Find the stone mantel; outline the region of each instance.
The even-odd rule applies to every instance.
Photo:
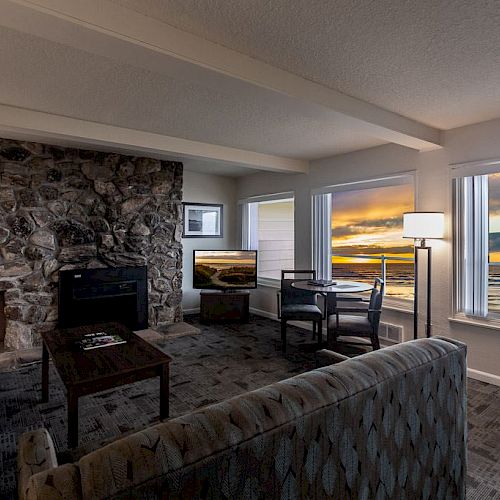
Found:
[[[41,330],[53,328],[57,321],[57,287],[59,270],[64,269],[148,265],[149,321],[152,326],[181,320],[182,278],[182,163],[154,159],[0,139],[0,291],[4,291],[6,325],[5,346],[14,349],[30,348],[39,344]]]

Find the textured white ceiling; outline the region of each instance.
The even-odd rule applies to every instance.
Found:
[[[114,2],[306,78],[435,127],[446,129],[495,118],[500,115],[500,0],[251,0],[111,0]]]
[[[269,91],[248,85],[244,92],[210,88],[201,82],[191,82],[150,72],[43,39],[0,27],[0,67],[4,69],[0,81],[0,103],[130,128],[259,152],[303,159],[313,159],[383,144],[381,140],[368,136],[363,132],[346,126],[342,118]]]
[[[175,158],[178,160],[183,162],[184,169],[189,171],[201,173],[233,177],[240,177],[258,172],[258,169],[249,168],[248,166],[243,166],[210,160],[196,160],[188,158]]]

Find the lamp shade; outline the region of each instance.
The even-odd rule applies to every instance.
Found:
[[[441,212],[408,212],[403,214],[403,238],[426,239],[441,239],[444,235],[444,214]]]

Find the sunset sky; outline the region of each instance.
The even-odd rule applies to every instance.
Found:
[[[500,262],[500,174],[491,174],[489,177],[489,238],[490,262]]]
[[[351,254],[378,255],[382,254],[404,257],[413,257],[413,241],[402,239],[402,213],[414,210],[414,202],[413,185],[400,185],[386,187],[336,193],[332,197],[332,248],[334,254]],[[354,259],[347,257],[332,257],[332,263],[362,263],[379,262],[378,260]],[[500,226],[500,216],[498,221]]]

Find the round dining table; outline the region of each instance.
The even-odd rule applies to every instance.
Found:
[[[292,283],[292,287],[299,289],[321,294],[325,297],[327,313],[334,314],[336,306],[337,298],[337,293],[360,293],[370,291],[373,289],[373,285],[365,283],[353,281],[336,280],[332,281],[332,284],[327,286],[321,285],[315,285],[310,283],[311,280],[300,280]],[[330,339],[327,339],[327,345],[330,345]]]
[[[337,280],[332,282],[332,284],[327,286],[310,284],[310,280],[302,280],[300,281],[296,281],[292,283],[292,287],[317,293],[323,293],[328,295],[332,294],[336,295],[338,293],[359,293],[369,291],[373,289],[373,285],[361,282]]]

